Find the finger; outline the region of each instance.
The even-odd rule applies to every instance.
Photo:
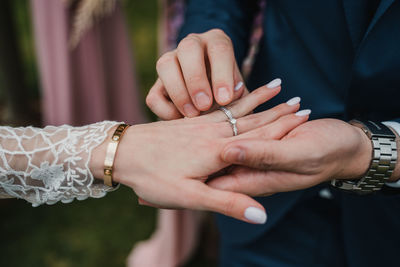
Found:
[[[236,74],[234,79],[235,83],[233,101],[235,101],[249,94],[249,92],[243,81],[243,79],[238,69],[236,70]],[[202,113],[199,115],[203,115],[211,113],[219,108],[221,106],[216,102],[214,102],[213,106],[208,110],[204,112],[200,112]],[[236,67],[237,68],[237,64]]]
[[[252,196],[264,196],[282,192],[304,189],[319,183],[317,179],[303,175],[289,172],[263,171],[245,167],[238,167],[230,174],[229,174],[215,178],[206,184],[216,189],[240,193]]]
[[[259,170],[246,167],[235,167],[235,169],[229,174],[214,178],[206,183],[211,187],[220,190],[235,192],[245,194],[251,196],[255,196],[264,195],[269,188],[266,180],[267,172]]]
[[[207,54],[210,64],[212,85],[215,101],[221,105],[228,105],[233,99],[234,91],[235,59],[234,52],[232,43],[230,39],[222,30],[217,29],[208,32],[207,34],[202,37],[206,39],[207,49]]]
[[[242,97],[243,97],[250,93],[249,92],[243,81],[244,81],[236,62],[235,61],[234,80],[234,85],[235,83],[234,92],[233,101],[235,101]]]
[[[163,84],[168,95],[174,104],[178,109],[180,113],[187,117],[191,117],[198,116],[199,112],[194,106],[185,85],[177,58],[175,52],[168,52],[159,59],[157,63],[157,72],[159,77]]]
[[[291,130],[298,125],[308,119],[303,116],[296,116],[292,113],[297,112],[300,106],[299,103],[297,103],[289,106],[286,102],[282,104],[278,105],[271,109],[262,112],[249,115],[238,119],[237,124],[239,134],[245,133],[252,130],[257,129],[262,133],[266,132],[268,133],[285,132],[285,133]],[[282,134],[274,134],[270,136],[273,137],[279,136]],[[244,138],[250,138],[255,137],[253,132],[253,136],[247,136]],[[263,126],[268,126],[267,129],[259,127]]]
[[[227,145],[222,151],[221,156],[226,163],[243,165],[263,170],[269,170],[292,171],[298,172],[303,169],[301,165],[306,161],[309,156],[306,152],[307,151],[306,142],[302,142],[302,140],[292,138],[276,141],[278,140],[266,140],[258,138],[256,139],[245,139],[232,142]]]
[[[297,112],[300,106],[299,104],[289,105],[285,103],[274,107],[274,108],[258,113],[249,115],[238,119],[236,125],[238,134],[240,139],[258,138],[269,139],[280,139],[288,132],[307,120],[309,117],[301,116],[297,116],[292,113]],[[225,122],[219,122],[222,136],[227,137],[231,137],[233,133],[232,125],[227,121]]]
[[[179,43],[177,50],[177,55],[187,90],[196,108],[201,111],[207,111],[212,105],[212,96],[211,87],[208,79],[205,62],[205,53],[202,42],[197,35],[189,35]]]
[[[273,170],[290,171],[294,169],[305,155],[301,152],[299,148],[291,144],[286,140],[265,140],[257,138],[258,139],[245,139],[233,142],[226,146],[222,153],[222,158],[226,163],[242,165],[262,170]]]
[[[165,89],[160,79],[159,78],[150,90],[146,98],[146,104],[152,111],[154,113],[163,120],[171,120],[175,119],[182,118],[182,115],[176,107],[167,96]]]
[[[266,85],[260,87],[255,90],[246,96],[229,106],[232,112],[235,117],[241,117],[246,115],[250,113],[258,106],[266,102],[275,96],[280,92],[281,88],[281,79],[277,78]]]
[[[235,138],[236,140],[243,139],[262,139],[266,140],[273,139],[277,140],[281,139],[286,135],[292,130],[301,124],[308,120],[308,116],[298,116],[294,114],[289,114],[283,116],[276,120],[259,128],[255,129]],[[250,128],[253,126],[251,125],[248,127]]]
[[[258,202],[246,195],[242,194],[214,189],[204,184],[197,181],[193,181],[193,190],[192,199],[191,208],[195,208],[200,207],[204,209],[216,212],[247,222],[257,224],[264,224],[266,221],[266,215],[264,207]]]
[[[235,62],[235,66],[234,85],[235,83],[234,92],[233,101],[235,101],[249,94],[249,92],[246,86],[243,81],[245,81],[244,80],[236,63]],[[216,102],[214,102],[212,107],[208,110],[204,112],[201,112],[201,116],[202,115],[211,113],[216,110],[221,106]]]
[[[262,86],[257,89],[226,107],[232,112],[233,117],[238,118],[242,117],[252,112],[256,107],[265,102],[269,100],[275,96],[280,92],[281,88],[279,85],[273,88],[269,88],[266,86]],[[225,114],[218,110],[206,115],[207,119],[211,121],[218,122],[224,121],[227,119]]]

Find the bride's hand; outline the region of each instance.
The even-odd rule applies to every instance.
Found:
[[[204,183],[210,175],[228,166],[220,157],[221,151],[228,142],[242,138],[257,138],[280,139],[289,131],[307,120],[308,116],[300,117],[294,114],[299,108],[299,104],[289,105],[285,103],[263,112],[246,116],[258,105],[272,98],[280,91],[280,87],[270,89],[263,86],[229,106],[229,108],[237,120],[237,124],[239,136],[233,137],[232,129],[224,113],[218,110],[203,116],[170,121],[164,121],[133,126],[129,128],[122,139],[117,152],[114,167],[114,180],[131,187],[140,198],[155,206],[167,208],[184,208],[215,211],[245,221],[255,223],[261,223],[265,222],[264,209],[258,202],[246,195],[238,193],[224,191],[211,188]],[[102,177],[102,165],[106,148],[105,145],[98,148],[91,161],[93,170],[96,177]]]

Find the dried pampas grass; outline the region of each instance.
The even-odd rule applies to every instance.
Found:
[[[75,6],[74,13],[72,17],[72,28],[69,42],[71,48],[75,48],[78,44],[83,35],[98,21],[102,18],[110,14],[114,11],[117,0],[63,0],[69,8],[73,5]]]

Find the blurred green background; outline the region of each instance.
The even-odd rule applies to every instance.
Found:
[[[30,204],[22,200],[0,200],[0,227],[1,231],[0,246],[0,266],[52,266],[57,267],[80,266],[125,266],[126,257],[132,248],[135,242],[148,238],[154,229],[155,225],[156,213],[155,209],[137,205],[137,199],[131,189],[122,187],[115,192],[110,193],[102,199],[89,199],[81,202],[77,200],[70,204],[58,204],[51,206],[44,205],[33,209]],[[156,78],[155,65],[157,58],[157,21],[158,11],[157,0],[124,0],[123,5],[130,32],[136,63],[138,77],[144,104],[144,97]],[[16,28],[18,42],[25,75],[24,79],[29,90],[29,97],[34,109],[39,112],[39,89],[29,6],[29,0],[7,1],[12,4],[12,14]],[[216,266],[215,260],[205,256],[203,244],[199,248],[194,257],[186,266]],[[0,74],[0,115],[4,109],[5,99]],[[8,41],[3,39],[0,43]],[[40,117],[36,118],[39,122]]]

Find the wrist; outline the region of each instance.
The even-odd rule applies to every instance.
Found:
[[[117,127],[118,126],[112,126],[114,127],[110,128],[105,139],[102,143],[92,150],[91,157],[89,163],[89,168],[94,177],[94,178],[98,179],[103,180],[104,176],[104,163],[107,149],[109,141],[111,138]]]
[[[130,179],[133,174],[133,171],[136,169],[135,164],[135,158],[131,156],[133,147],[138,147],[132,144],[132,140],[136,140],[138,138],[133,137],[135,134],[135,129],[139,126],[135,124],[135,127],[129,127],[125,132],[119,143],[118,149],[117,149],[114,160],[113,173],[113,182],[125,184],[127,183],[126,178]]]
[[[358,138],[356,138],[358,141],[357,149],[355,154],[353,154],[349,170],[343,178],[346,179],[361,179],[367,172],[369,168],[371,163],[373,150],[371,141],[362,129],[357,126],[350,124],[358,134]]]

